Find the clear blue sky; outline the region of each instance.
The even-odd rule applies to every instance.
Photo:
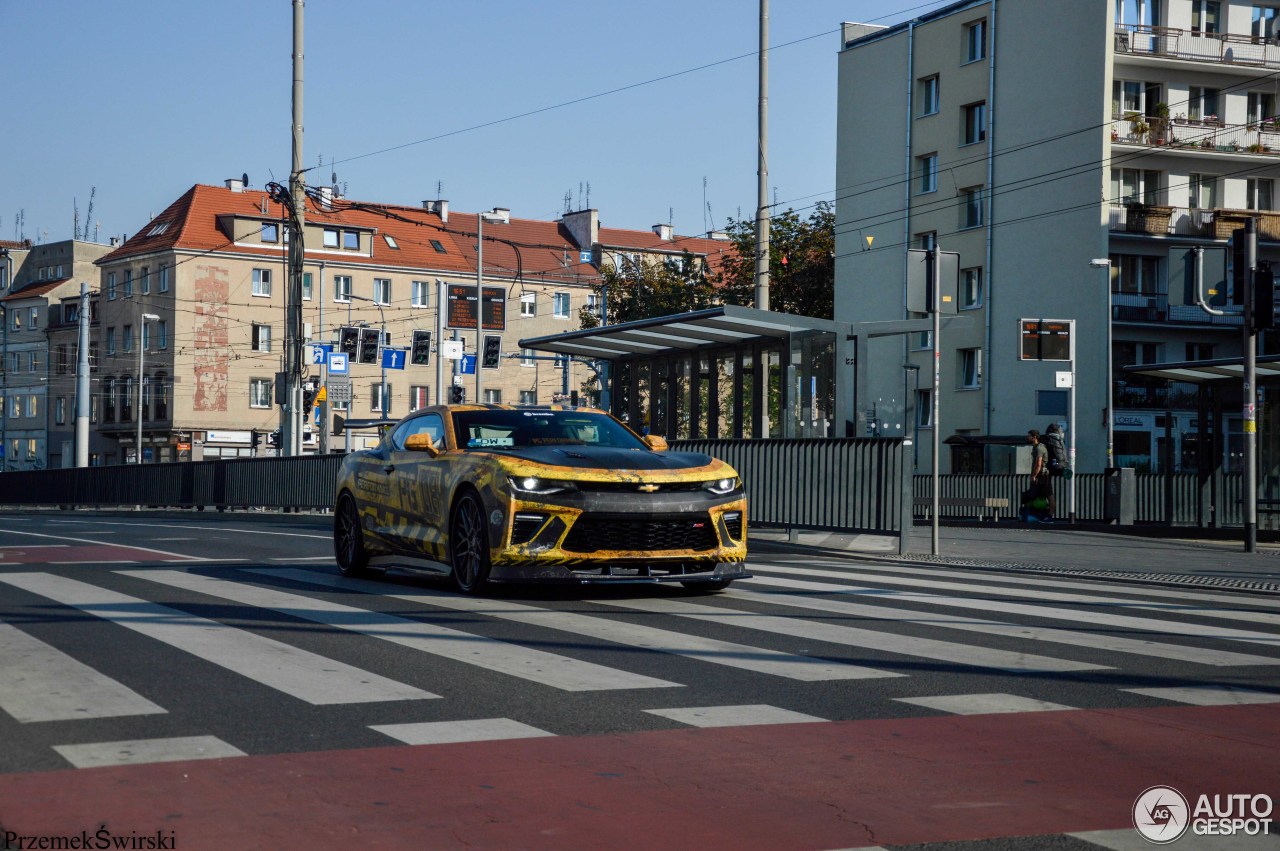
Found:
[[[569,0],[430,3],[417,0],[311,0],[306,4],[304,154],[314,182],[327,183],[332,169],[353,199],[415,205],[441,191],[453,208],[470,212],[502,205],[519,217],[553,219],[563,211],[567,192],[574,210],[589,199],[609,227],[646,228],[671,216],[678,234],[699,233],[734,216],[750,217],[755,206],[758,4],[749,0],[651,0],[645,3]],[[70,238],[76,200],[84,223],[91,187],[97,188],[93,217],[102,243],[111,235],[132,234],[194,183],[215,183],[247,172],[254,187],[286,178],[290,167],[291,3],[287,0],[222,0],[216,3],[150,0],[102,3],[85,0],[0,1],[7,120],[0,125],[0,238],[13,239],[19,210],[25,210],[24,235],[40,242]],[[783,209],[833,197],[836,60],[841,20],[891,24],[944,4],[919,0],[773,0],[770,5],[770,182]]]

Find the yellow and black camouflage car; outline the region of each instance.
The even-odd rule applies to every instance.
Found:
[[[448,574],[459,591],[478,594],[490,583],[552,581],[579,583],[678,581],[693,589],[718,590],[746,574],[747,499],[735,469],[707,455],[669,451],[662,437],[640,437],[603,410],[558,406],[445,405],[416,411],[387,430],[376,448],[348,454],[338,477],[333,538],[337,563],[345,575],[370,574],[396,565]]]

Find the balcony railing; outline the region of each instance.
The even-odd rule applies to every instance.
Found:
[[[1220,316],[1206,313],[1198,305],[1186,305],[1170,304],[1167,292],[1118,292],[1112,291],[1112,319],[1117,322],[1127,322],[1189,324],[1239,327],[1242,322],[1240,308],[1229,306],[1224,309],[1229,312]]]
[[[1145,116],[1137,122],[1114,117],[1111,127],[1111,137],[1114,144],[1149,146],[1154,150],[1187,151],[1202,153],[1247,154],[1262,156],[1280,157],[1280,119],[1270,118],[1259,122],[1244,124],[1224,124],[1214,118],[1197,119],[1182,117],[1174,117],[1164,121],[1154,117]]]
[[[1280,68],[1280,46],[1276,42],[1241,34],[1213,34],[1184,30],[1179,28],[1124,24],[1117,24],[1115,32],[1115,52],[1119,54],[1142,55],[1200,62],[1271,68]]]

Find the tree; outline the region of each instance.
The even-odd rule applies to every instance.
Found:
[[[617,266],[607,257],[600,270],[600,283],[591,286],[597,300],[604,297],[608,314],[607,324],[617,324],[647,318],[671,315],[707,308],[720,302],[716,291],[707,277],[702,263],[688,251],[678,258],[645,257],[639,256],[634,259],[620,259]],[[584,306],[580,311],[581,328],[592,328],[601,325],[597,308]]]
[[[807,220],[802,220],[793,209],[771,217],[769,306],[772,311],[829,319],[833,317],[834,289],[834,212],[830,202],[820,202]],[[712,282],[724,303],[751,305],[754,301],[756,236],[754,220],[730,221],[728,231],[736,250],[725,259]]]

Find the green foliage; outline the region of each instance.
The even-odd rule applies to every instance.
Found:
[[[769,306],[772,311],[822,318],[832,318],[834,297],[834,210],[829,202],[821,202],[807,219],[801,219],[793,209],[771,217],[769,246],[770,260]],[[724,303],[751,305],[754,299],[756,242],[754,221],[731,221],[727,229],[736,249],[722,264],[714,281]]]
[[[686,251],[682,257],[666,260],[650,257],[638,261],[622,260],[620,269],[615,267],[608,255],[601,267],[601,283],[592,287],[598,299],[605,296],[609,325],[647,318],[671,315],[707,308],[719,303],[716,292],[707,278],[700,262]],[[581,328],[595,328],[600,324],[597,312],[584,306],[580,311]]]

